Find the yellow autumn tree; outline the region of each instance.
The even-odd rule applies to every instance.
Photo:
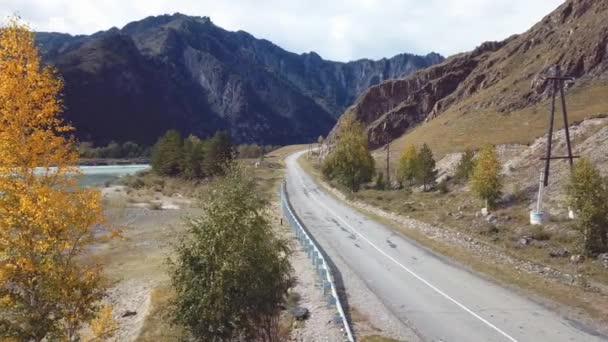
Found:
[[[485,202],[486,207],[491,208],[495,206],[496,202],[502,196],[502,188],[503,186],[500,174],[501,167],[499,158],[493,145],[484,145],[481,149],[476,163],[473,168],[470,181],[472,190],[479,199]]]
[[[92,320],[97,313],[99,302],[104,292],[100,276],[100,265],[85,262],[83,256],[86,248],[104,233],[99,191],[79,188],[77,182],[77,168],[78,156],[72,140],[66,136],[73,128],[63,123],[61,117],[62,103],[59,95],[63,84],[52,68],[42,66],[34,40],[34,33],[26,26],[13,19],[0,29],[0,339],[27,341],[75,341],[83,323]]]

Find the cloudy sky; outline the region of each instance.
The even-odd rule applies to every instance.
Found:
[[[230,30],[245,30],[259,38],[268,39],[288,50],[299,53],[315,51],[325,58],[344,61],[360,58],[374,58],[389,57],[401,52],[425,54],[433,50],[447,56],[472,49],[483,41],[503,39],[514,33],[521,33],[561,4],[564,0],[170,0],[0,0],[0,18],[17,13],[36,30],[66,32],[74,34],[88,34],[114,26],[121,27],[127,23],[151,15],[179,12],[190,15],[209,16],[217,25]]]

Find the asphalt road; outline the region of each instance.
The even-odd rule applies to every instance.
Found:
[[[304,152],[300,152],[287,157],[287,190],[296,213],[329,256],[338,255],[397,318],[412,325],[423,341],[551,341],[606,341],[605,337],[563,317],[534,301],[482,278],[417,245],[413,242],[343,204],[321,190],[295,161]],[[348,279],[343,280],[348,295]]]

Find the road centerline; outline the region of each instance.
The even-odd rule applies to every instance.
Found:
[[[432,290],[457,306],[492,329],[512,342],[518,342],[517,340],[501,329],[466,306],[450,296],[446,293],[407,267],[402,264],[376,245],[366,237],[334,211],[330,208],[322,203],[322,201],[315,201],[329,212],[368,244],[381,254],[397,265]],[[311,191],[308,191],[303,178],[299,171],[297,175],[303,189],[308,192],[311,198],[318,196]]]

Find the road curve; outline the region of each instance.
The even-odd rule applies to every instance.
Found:
[[[310,176],[306,174],[295,160],[305,152],[298,152],[287,157],[287,190],[294,209],[311,233],[330,257],[336,254],[353,271],[398,319],[411,324],[423,341],[485,341],[523,341],[579,341],[583,342],[606,341],[606,337],[567,319],[543,306],[512,291],[480,277],[432,253],[413,242],[341,203],[320,189]],[[344,279],[344,285],[348,296],[348,279]]]

